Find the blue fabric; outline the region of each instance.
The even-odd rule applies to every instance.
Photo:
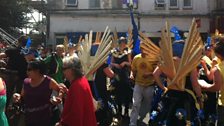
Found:
[[[183,52],[184,46],[184,42],[174,42],[172,46],[173,50],[173,56],[177,56],[177,57],[181,58]]]
[[[101,99],[98,92],[95,82],[93,80],[93,88],[96,99],[96,100]]]
[[[132,33],[133,35],[132,40],[133,38],[133,51],[134,55],[138,55],[137,54],[141,53],[140,48],[140,41],[138,37],[138,29],[136,24],[134,20],[134,17],[132,9],[130,9],[131,22],[132,22],[133,29]]]
[[[179,29],[175,26],[174,26],[169,30],[173,33],[174,33],[175,42],[177,40],[181,40],[182,39],[179,33]]]
[[[30,37],[27,38],[26,47],[27,49],[30,48],[32,42]]]
[[[90,52],[90,56],[95,56],[96,53],[99,46],[100,45],[92,45],[91,48]]]
[[[210,49],[212,45],[211,44],[211,37],[207,37],[207,39],[205,45],[205,50],[206,50]]]
[[[112,56],[111,52],[108,56],[107,63],[109,66],[111,63]]]

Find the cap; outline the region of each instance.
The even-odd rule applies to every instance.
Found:
[[[123,41],[126,45],[127,43],[127,39],[124,37],[120,37],[118,42],[120,45]]]

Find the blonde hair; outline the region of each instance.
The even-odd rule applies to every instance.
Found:
[[[56,50],[61,49],[63,49],[65,52],[65,46],[61,44],[57,45],[56,46]]]

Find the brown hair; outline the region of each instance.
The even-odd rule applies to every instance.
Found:
[[[219,42],[216,43],[214,48],[214,52],[217,54],[219,54],[223,59],[224,57],[224,39],[220,39]]]

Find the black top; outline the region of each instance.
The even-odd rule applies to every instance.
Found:
[[[191,77],[190,76],[186,76],[186,82],[185,80],[186,83],[185,88],[193,91],[193,85],[192,87]]]
[[[114,59],[114,63],[119,64],[120,64],[125,61],[128,62],[128,54],[132,53],[131,52],[128,48],[125,48],[124,51],[121,51],[117,48],[113,50],[112,55]],[[115,73],[119,76],[119,79],[122,83],[127,81],[129,77],[130,67],[128,66],[124,66],[123,68],[119,69],[115,67],[112,68],[112,69],[114,72]]]
[[[106,74],[104,73],[104,69],[108,67],[108,64],[105,63],[97,70],[95,78],[95,83],[98,85],[106,85]]]
[[[126,49],[125,47],[124,52],[121,52],[117,47],[112,54],[112,55],[114,58],[114,63],[120,64],[125,61],[128,61],[128,54],[130,53],[127,47]]]
[[[21,52],[20,48],[10,48],[6,50],[5,53],[7,55],[8,59],[7,65],[7,69],[13,70],[18,72],[18,77],[19,75],[20,79],[24,80],[26,77],[27,63],[23,55],[24,54],[19,53]]]

